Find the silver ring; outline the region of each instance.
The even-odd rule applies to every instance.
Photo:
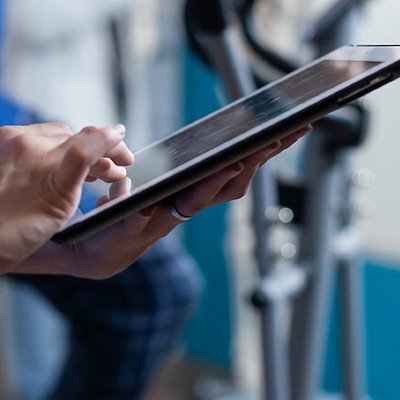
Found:
[[[170,212],[172,216],[173,217],[178,220],[183,222],[188,220],[192,218],[181,214],[175,207],[171,205],[170,208]]]

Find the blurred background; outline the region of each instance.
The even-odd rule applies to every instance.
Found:
[[[40,0],[3,0],[3,34],[0,89],[7,100],[1,107],[2,123],[23,123],[48,120],[64,120],[76,131],[88,124],[105,125],[120,121],[127,125],[127,142],[134,151],[152,140],[158,139],[222,106],[225,101],[220,77],[196,55],[188,42],[184,22],[184,0]],[[201,272],[203,288],[196,310],[186,322],[173,346],[169,348],[140,397],[147,400],[197,400],[260,399],[263,385],[259,315],[249,302],[249,295],[259,279],[253,253],[253,236],[249,222],[251,199],[247,198],[205,211],[182,227],[174,236],[182,242]],[[353,150],[352,170],[354,181],[351,200],[354,213],[353,225],[361,237],[362,326],[362,356],[365,360],[365,397],[377,400],[393,400],[400,397],[399,365],[400,361],[400,214],[397,210],[400,194],[400,185],[398,181],[400,138],[400,84],[395,82],[367,96],[365,100],[370,117],[369,133],[364,143]],[[51,389],[58,379],[69,341],[69,327],[64,316],[31,286],[17,282],[5,276],[0,281],[0,400],[28,400],[52,398]],[[258,0],[254,17],[261,40],[284,56],[302,63],[314,57],[313,48],[304,41],[309,25],[334,1],[322,0]],[[343,398],[343,358],[340,335],[340,312],[337,303],[341,291],[336,288],[333,292],[327,320],[326,339],[323,346],[323,357],[315,399]],[[398,44],[400,35],[400,4],[395,0],[372,0],[363,2],[357,20],[357,36],[349,38],[349,43],[378,44]],[[279,158],[273,165],[284,174],[291,174],[305,144],[300,144]]]

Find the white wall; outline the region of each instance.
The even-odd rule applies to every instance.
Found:
[[[400,212],[398,208],[400,201],[400,96],[400,80],[367,96],[367,100],[371,111],[372,125],[370,135],[366,143],[360,151],[357,164],[361,167],[370,169],[375,175],[375,182],[371,187],[363,191],[362,195],[371,199],[375,204],[376,209],[371,216],[360,220],[360,226],[364,235],[367,251],[373,256],[381,256],[400,261]],[[365,14],[364,27],[360,38],[363,43],[387,44],[400,43],[400,2],[396,0],[369,1]]]

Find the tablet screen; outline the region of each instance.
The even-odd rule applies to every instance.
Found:
[[[135,181],[135,185],[143,185],[149,180],[155,179],[162,174],[191,162],[208,152],[215,151],[220,146],[238,139],[241,134],[272,120],[299,105],[356,76],[379,63],[375,62],[344,61],[322,61],[312,67],[305,70],[292,79],[282,81],[265,90],[261,90],[257,94],[226,108],[223,112],[184,129],[179,134],[173,135],[136,153],[136,163],[130,170],[130,175]],[[245,139],[245,135],[239,138]],[[146,169],[141,167],[146,165]]]
[[[321,94],[341,84],[379,64],[371,61],[350,61],[322,60],[288,78],[280,80],[273,84],[259,90],[254,94],[223,109],[191,125],[182,129],[175,134],[142,149],[135,154],[135,164],[127,170],[132,182],[132,187],[121,191],[123,198],[137,193],[156,183],[164,180],[174,174],[194,164],[203,157],[217,152],[231,144],[244,139],[253,133],[252,129],[268,123]],[[85,194],[80,209],[85,212],[95,207],[97,198],[107,193],[109,189],[105,184],[90,183],[85,186]],[[99,208],[107,207],[115,203],[118,199],[114,199]],[[118,190],[111,190],[111,197],[117,197]]]

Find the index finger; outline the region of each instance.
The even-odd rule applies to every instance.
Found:
[[[104,128],[87,127],[63,143],[55,149],[62,159],[60,167],[56,172],[56,181],[67,188],[72,188],[76,185],[82,183],[87,175],[91,167],[102,157],[123,141],[125,130],[124,126],[116,125]]]

